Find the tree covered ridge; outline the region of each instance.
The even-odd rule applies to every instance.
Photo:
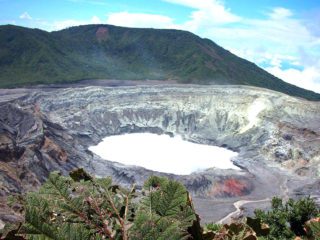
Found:
[[[320,238],[320,218],[315,218],[319,213],[319,209],[311,198],[306,198],[296,201],[291,199],[285,204],[278,198],[272,199],[272,209],[266,212],[256,209],[255,218],[246,218],[228,225],[208,224],[204,226],[200,226],[200,219],[194,209],[191,197],[186,189],[181,183],[161,177],[153,176],[147,180],[141,192],[137,193],[135,187],[128,189],[112,184],[111,178],[94,178],[81,169],[70,172],[70,177],[65,177],[56,172],[51,173],[47,181],[38,192],[29,193],[23,198],[19,197],[14,200],[15,204],[19,201],[25,216],[25,222],[11,225],[6,225],[0,234],[0,239],[10,239],[59,240],[66,239],[77,240],[104,239],[160,240],[197,239],[201,240],[240,239],[246,240],[257,239],[292,239],[296,236],[306,239],[314,240]]]
[[[177,30],[127,28],[101,24],[74,27],[54,32],[48,32],[37,29],[32,29],[10,25],[0,26],[0,87],[15,87],[36,84],[67,83],[87,79],[152,80],[175,80],[182,83],[209,84],[229,84],[261,87],[312,100],[320,100],[320,94],[305,90],[285,82],[260,68],[247,60],[240,58],[208,39],[203,39],[189,32]]]

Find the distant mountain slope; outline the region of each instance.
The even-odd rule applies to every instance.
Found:
[[[0,26],[0,87],[13,87],[32,84],[47,83],[62,83],[86,79],[125,79],[142,80],[146,79],[173,80],[183,83],[214,84],[235,84],[256,86],[270,89],[312,100],[320,100],[320,95],[297,87],[287,83],[273,76],[249,61],[240,58],[207,39],[203,39],[189,32],[176,30],[140,29],[119,27],[108,25],[89,25],[69,28],[64,30],[49,33],[38,29],[31,29],[10,25]]]

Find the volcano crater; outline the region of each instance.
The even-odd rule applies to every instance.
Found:
[[[65,174],[74,168],[81,167],[98,177],[111,176],[115,182],[127,186],[135,183],[139,187],[150,176],[155,174],[169,177],[183,182],[193,196],[196,209],[204,221],[217,221],[231,211],[234,202],[240,199],[258,200],[256,204],[250,204],[249,210],[259,206],[266,207],[266,202],[260,201],[276,195],[286,197],[300,195],[311,195],[319,197],[313,188],[303,189],[304,185],[316,184],[319,178],[320,104],[292,97],[273,91],[251,87],[233,86],[161,85],[157,86],[138,86],[59,88],[34,89],[11,98],[2,97],[0,103],[1,112],[6,113],[1,115],[0,154],[6,156],[1,165],[2,178],[4,183],[1,187],[1,196],[5,196],[13,192],[21,192],[37,189],[51,171],[58,170]],[[115,162],[107,161],[87,149],[99,143],[104,137],[128,133],[145,133],[166,134],[172,136],[181,136],[185,140],[197,143],[227,148],[239,154],[232,161],[242,170],[212,168],[186,175],[178,175],[156,172],[136,166],[128,166]]]

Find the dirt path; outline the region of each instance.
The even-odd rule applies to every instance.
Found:
[[[288,201],[289,197],[289,189],[287,185],[288,179],[286,178],[285,177],[280,187],[281,191],[282,189],[283,195],[282,193],[282,198],[285,202]]]
[[[249,203],[254,203],[270,201],[270,198],[264,198],[266,199],[256,200],[240,200],[236,202],[233,204],[236,209],[235,211],[230,213],[226,216],[215,223],[221,224],[228,223],[231,219],[231,218],[235,216],[239,216],[242,210],[241,209],[242,206]]]
[[[222,224],[230,222],[231,218],[234,217],[239,216],[241,213],[241,207],[249,203],[254,203],[270,201],[272,200],[269,198],[264,198],[266,199],[256,200],[240,200],[236,202],[233,204],[236,209],[236,210],[230,213],[226,216],[215,223]],[[287,185],[288,179],[286,178],[285,177],[281,183],[281,184],[280,188],[282,192],[282,197],[286,202],[289,198],[289,189]]]

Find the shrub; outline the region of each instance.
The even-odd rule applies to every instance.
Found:
[[[293,199],[289,199],[287,203],[283,204],[282,199],[274,197],[271,204],[271,210],[265,212],[261,210],[255,210],[255,217],[262,219],[260,220],[270,226],[270,233],[268,237],[270,239],[290,239],[296,236],[302,236],[307,235],[303,228],[306,221],[317,215],[319,211],[314,201],[309,197],[305,198],[295,201]]]
[[[228,239],[232,240],[279,239],[292,239],[296,236],[306,237],[311,240],[320,239],[320,218],[314,218],[320,213],[314,201],[309,197],[295,201],[291,199],[284,204],[280,198],[273,198],[271,210],[267,211],[255,210],[256,218],[248,218],[229,224],[221,225],[212,223],[201,227],[199,217],[195,212],[192,201],[186,188],[180,183],[165,178],[153,176],[145,182],[142,192],[136,193],[134,185],[131,189],[126,189],[112,183],[111,178],[94,178],[81,169],[70,172],[70,177],[65,177],[56,172],[51,173],[47,181],[38,192],[29,193],[23,198],[19,195],[14,206],[20,205],[19,211],[23,212],[25,216],[25,222],[11,225],[6,225],[4,229],[0,231],[0,239],[19,240],[27,239],[42,240],[62,240],[66,239],[75,240],[105,239],[114,240],[163,240],[167,239],[174,240],[187,239],[204,240],[217,240]]]
[[[137,213],[132,230],[130,234],[130,239],[136,240],[149,239],[168,239],[177,240],[182,238],[187,239],[192,236],[196,239],[201,239],[201,230],[198,217],[196,216],[189,193],[188,193],[183,185],[177,182],[168,180],[168,179],[153,176],[145,183],[144,190],[146,195],[142,199],[137,209]]]
[[[311,239],[320,239],[320,217],[312,219],[308,221],[307,221],[305,225],[305,229],[306,233],[310,240]]]
[[[14,227],[3,234],[4,238],[14,235],[23,239],[43,239],[48,240],[53,239],[57,240],[68,239],[72,240],[107,239],[113,240],[120,239],[126,240],[131,239],[188,239],[197,235],[201,236],[201,231],[199,220],[194,211],[191,200],[184,186],[180,183],[163,178],[152,177],[146,182],[145,193],[140,202],[132,200],[136,197],[134,186],[129,190],[113,185],[110,178],[95,179],[80,169],[70,173],[70,177],[63,177],[58,172],[51,173],[47,181],[38,192],[28,193],[25,199],[25,222],[18,228],[18,232]]]

